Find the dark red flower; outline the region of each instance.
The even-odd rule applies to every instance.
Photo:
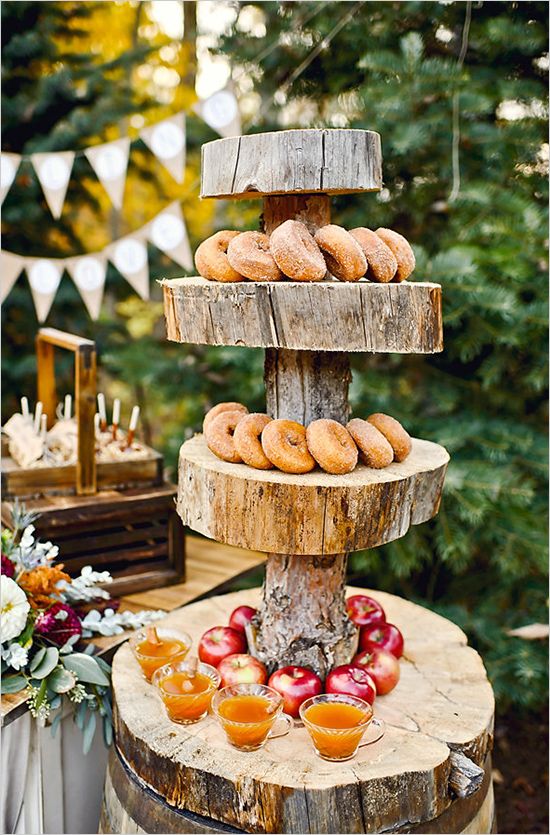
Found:
[[[65,603],[58,602],[50,606],[46,611],[39,615],[35,622],[35,631],[59,646],[63,646],[71,637],[76,635],[80,637],[82,633],[82,627],[79,618],[73,609]]]
[[[13,579],[15,572],[15,566],[13,562],[3,553],[1,555],[1,569],[0,573],[9,577]]]

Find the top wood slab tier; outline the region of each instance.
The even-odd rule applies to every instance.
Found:
[[[262,133],[216,140],[202,146],[201,181],[201,197],[236,198],[255,198],[273,194],[320,193],[333,194],[380,190],[382,186],[382,159],[380,137],[378,133],[370,131],[341,129],[309,129]]]
[[[443,350],[443,335],[440,285],[424,282],[405,282],[398,284],[377,284],[364,280],[357,282],[324,281],[316,283],[282,282],[248,282],[224,283],[208,281],[200,277],[193,277],[163,281],[164,305],[168,339],[180,343],[293,349],[300,350],[395,353],[435,353]]]

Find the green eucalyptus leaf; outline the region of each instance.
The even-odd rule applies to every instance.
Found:
[[[19,692],[27,686],[27,679],[21,675],[14,675],[3,677],[1,683],[1,694],[11,694]]]
[[[85,755],[89,752],[93,739],[94,734],[96,726],[96,716],[95,712],[90,712],[88,720],[83,733],[83,752]]]
[[[109,718],[105,716],[103,719],[103,736],[105,744],[108,748],[112,744],[113,736],[113,730],[112,723]]]
[[[76,685],[76,678],[73,672],[70,671],[59,665],[50,675],[48,678],[48,686],[54,693],[61,694],[69,692]]]
[[[29,668],[31,673],[40,665],[45,656],[46,652],[46,648],[44,647],[39,649],[34,656],[31,661]]]
[[[74,718],[75,723],[79,729],[83,732],[85,719],[87,708],[87,704],[86,700],[79,703],[75,711]]]
[[[89,656],[83,653],[74,653],[65,657],[63,662],[65,667],[75,673],[80,681],[93,684],[105,686],[109,686],[109,680],[98,664],[95,658]]]
[[[54,670],[58,663],[59,659],[59,650],[55,647],[49,647],[45,649],[45,653],[42,657],[40,663],[32,669],[33,677],[40,680],[45,679]]]

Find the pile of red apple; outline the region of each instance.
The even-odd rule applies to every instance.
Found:
[[[376,696],[388,694],[399,681],[400,672],[398,659],[403,655],[403,636],[396,626],[387,622],[383,607],[372,598],[365,595],[354,595],[345,600],[348,617],[360,628],[359,650],[350,663],[336,667],[329,672],[324,683],[316,673],[306,667],[286,666],[277,670],[269,677],[266,668],[262,662],[247,653],[246,625],[256,615],[256,608],[241,605],[232,612],[228,627],[216,626],[204,633],[199,643],[198,653],[200,660],[217,668],[222,678],[221,687],[244,683],[267,684],[280,693],[284,701],[284,711],[297,719],[300,704],[308,698],[324,692],[352,695],[373,703]]]

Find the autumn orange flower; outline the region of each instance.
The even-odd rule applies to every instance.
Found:
[[[62,570],[64,566],[62,564],[55,566],[40,566],[31,570],[28,570],[21,574],[17,581],[19,586],[28,594],[31,607],[35,609],[46,608],[59,599],[59,591],[56,587],[59,582],[63,580],[70,582],[70,577]]]

